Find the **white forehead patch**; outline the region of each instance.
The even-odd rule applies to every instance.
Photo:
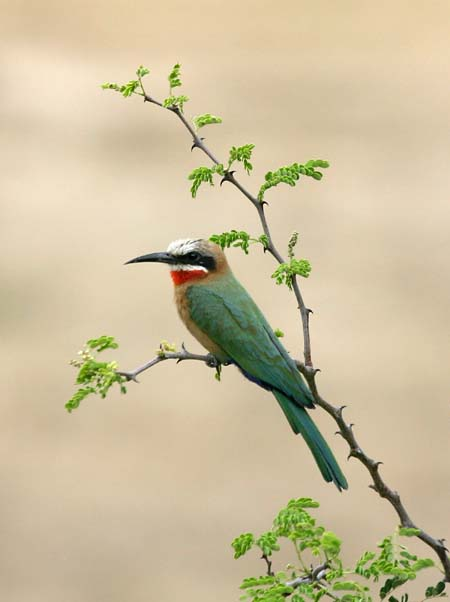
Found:
[[[199,250],[202,239],[180,239],[170,243],[167,249],[167,252],[174,256],[183,256],[190,252]],[[169,266],[171,271],[194,271],[192,270],[208,272],[208,270],[203,266],[184,264],[177,264]]]
[[[168,247],[167,252],[175,256],[179,255],[181,256],[186,254],[190,252],[198,250],[201,239],[180,239],[170,243]]]

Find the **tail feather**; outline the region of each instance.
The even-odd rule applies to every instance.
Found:
[[[295,434],[301,434],[306,442],[311,451],[324,479],[328,482],[334,482],[339,490],[348,489],[348,483],[327,443],[305,409],[295,403],[278,391],[272,390],[285,414]]]

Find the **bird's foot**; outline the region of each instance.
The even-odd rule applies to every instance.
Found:
[[[206,365],[211,368],[218,368],[218,367],[221,363],[213,354],[209,353],[207,356]]]

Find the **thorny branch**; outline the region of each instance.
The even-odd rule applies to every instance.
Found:
[[[139,382],[137,376],[148,369],[164,361],[172,359],[179,363],[185,360],[194,360],[204,362],[209,367],[218,368],[220,364],[214,356],[210,353],[205,355],[195,354],[188,352],[182,343],[182,352],[167,352],[161,348],[161,350],[156,357],[144,364],[131,371],[118,371],[118,374],[125,377],[129,381]]]
[[[391,504],[397,513],[402,527],[415,528],[421,532],[416,536],[435,551],[442,564],[446,582],[450,582],[450,559],[443,539],[435,539],[416,525],[409,515],[398,493],[387,485],[380,474],[379,469],[381,462],[374,460],[367,455],[359,444],[354,434],[353,425],[346,422],[343,417],[343,411],[345,406],[335,407],[319,395],[315,377],[318,370],[313,367],[309,327],[309,315],[312,311],[305,305],[297,279],[294,275],[293,280],[293,289],[301,316],[304,342],[304,363],[296,362],[299,369],[306,379],[314,398],[315,402],[334,418],[339,428],[339,434],[343,437],[350,447],[349,457],[357,458],[367,469],[373,481],[370,487]],[[279,263],[284,263],[284,259],[274,244],[267,221],[264,208],[267,203],[261,202],[242,185],[236,178],[233,171],[225,172],[224,180],[231,183],[252,203],[256,210],[264,233],[268,242],[266,249]],[[136,376],[145,370],[167,359],[174,359],[180,361],[189,359],[203,361],[209,366],[217,367],[211,354],[202,356],[188,353],[183,347],[182,352],[161,354],[146,364],[129,373],[120,373],[131,380],[136,380]],[[166,108],[176,115],[188,131],[193,140],[192,148],[197,148],[204,152],[215,165],[220,163],[206,145],[203,138],[199,137],[178,107],[173,106]],[[144,92],[143,96],[145,101],[164,108],[162,104]]]

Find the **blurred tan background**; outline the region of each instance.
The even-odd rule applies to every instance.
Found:
[[[342,494],[323,482],[303,442],[294,436],[272,397],[227,368],[220,385],[203,365],[165,363],[142,376],[125,397],[91,399],[70,416],[63,405],[72,394],[75,371],[67,364],[88,337],[113,333],[122,345],[116,354],[122,368],[132,368],[151,357],[161,338],[201,350],[183,328],[173,307],[170,278],[162,266],[123,267],[123,261],[142,253],[164,249],[172,239],[238,228],[260,233],[255,212],[233,188],[202,188],[196,200],[190,199],[187,173],[206,159],[198,152],[189,153],[190,140],[174,118],[156,108],[100,89],[102,81],[127,81],[141,62],[152,70],[147,86],[160,99],[167,93],[166,77],[173,63],[181,61],[188,115],[210,112],[223,116],[224,124],[204,131],[212,148],[222,158],[232,144],[255,143],[255,172],[247,184],[255,192],[266,171],[294,161],[323,157],[333,164],[321,183],[305,180],[297,187],[267,192],[268,214],[276,241],[282,248],[294,228],[302,234],[299,253],[312,261],[312,276],[302,283],[306,301],[315,311],[312,321],[313,350],[323,394],[337,404],[345,403],[365,451],[384,462],[383,475],[402,495],[414,519],[435,536],[450,538],[449,381],[449,72],[449,2],[227,2],[2,2],[1,7],[1,326],[1,396],[0,599],[10,602],[130,602],[183,600],[227,602],[238,599],[240,578],[265,570],[257,555],[235,562],[229,544],[239,532],[266,530],[277,510],[292,497],[311,496],[321,501],[320,520],[343,537],[348,562],[396,527],[395,513],[368,488],[369,476],[356,461],[346,462],[346,448],[329,419],[319,409],[314,416],[332,445],[350,481],[350,492]],[[297,358],[301,355],[300,328],[293,298],[269,279],[275,264],[256,248],[247,259],[236,249],[228,254],[233,267],[274,325],[287,332],[286,345]],[[419,543],[414,549],[426,557],[432,553]]]

